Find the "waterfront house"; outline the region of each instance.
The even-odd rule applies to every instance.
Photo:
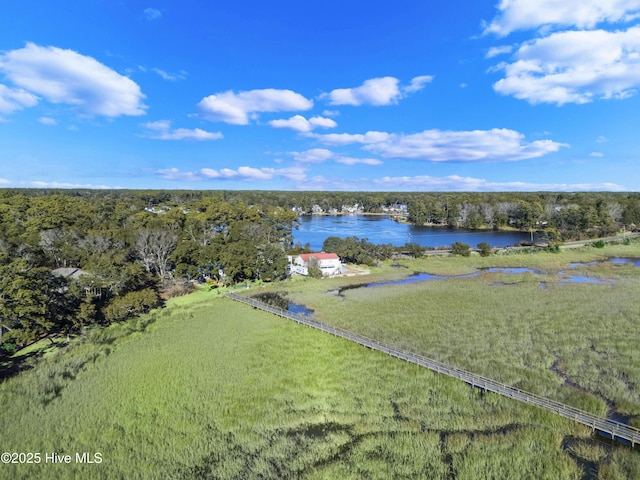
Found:
[[[343,274],[343,266],[337,254],[333,253],[318,252],[316,253],[312,253],[289,256],[289,269],[291,274],[309,275],[309,268],[314,266],[314,263],[322,272],[323,277],[339,275]]]

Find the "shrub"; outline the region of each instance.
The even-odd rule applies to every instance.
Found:
[[[482,242],[477,245],[477,247],[481,256],[484,257],[490,256],[492,252],[490,244],[486,242]]]
[[[417,243],[411,242],[412,243],[407,243],[404,248],[405,248],[409,255],[410,255],[415,258],[419,258],[423,256],[425,248]]]
[[[452,244],[452,254],[455,255],[459,255],[467,257],[470,256],[470,246],[467,244],[460,242],[456,242]]]

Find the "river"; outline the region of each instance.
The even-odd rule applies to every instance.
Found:
[[[518,244],[521,240],[530,241],[530,234],[526,232],[502,231],[473,231],[461,229],[454,230],[443,227],[435,227],[417,226],[394,221],[385,215],[306,215],[300,217],[299,228],[293,231],[294,244],[298,242],[303,246],[308,243],[313,251],[321,251],[323,242],[327,237],[334,236],[345,238],[351,236],[368,239],[369,243],[384,244],[390,243],[396,247],[411,242],[427,247],[435,247],[448,246],[458,241],[475,247],[482,242],[486,242],[495,247],[502,247]]]

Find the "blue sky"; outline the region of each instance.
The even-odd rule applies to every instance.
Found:
[[[68,0],[62,3],[25,0],[2,3],[0,38],[0,187],[439,191],[640,191],[640,126],[640,0],[515,0],[437,1],[415,0],[351,2],[250,1],[238,2],[196,0],[170,1]]]

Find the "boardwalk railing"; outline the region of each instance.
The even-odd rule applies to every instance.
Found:
[[[351,341],[372,349],[383,352],[391,356],[461,380],[474,387],[491,392],[551,411],[563,417],[576,421],[589,427],[594,431],[609,435],[613,440],[630,443],[632,447],[640,443],[640,429],[612,420],[601,417],[541,396],[519,389],[424,356],[402,350],[395,347],[366,337],[338,327],[327,324],[310,315],[292,313],[249,297],[243,296],[233,293],[226,293],[229,298],[322,331]]]

